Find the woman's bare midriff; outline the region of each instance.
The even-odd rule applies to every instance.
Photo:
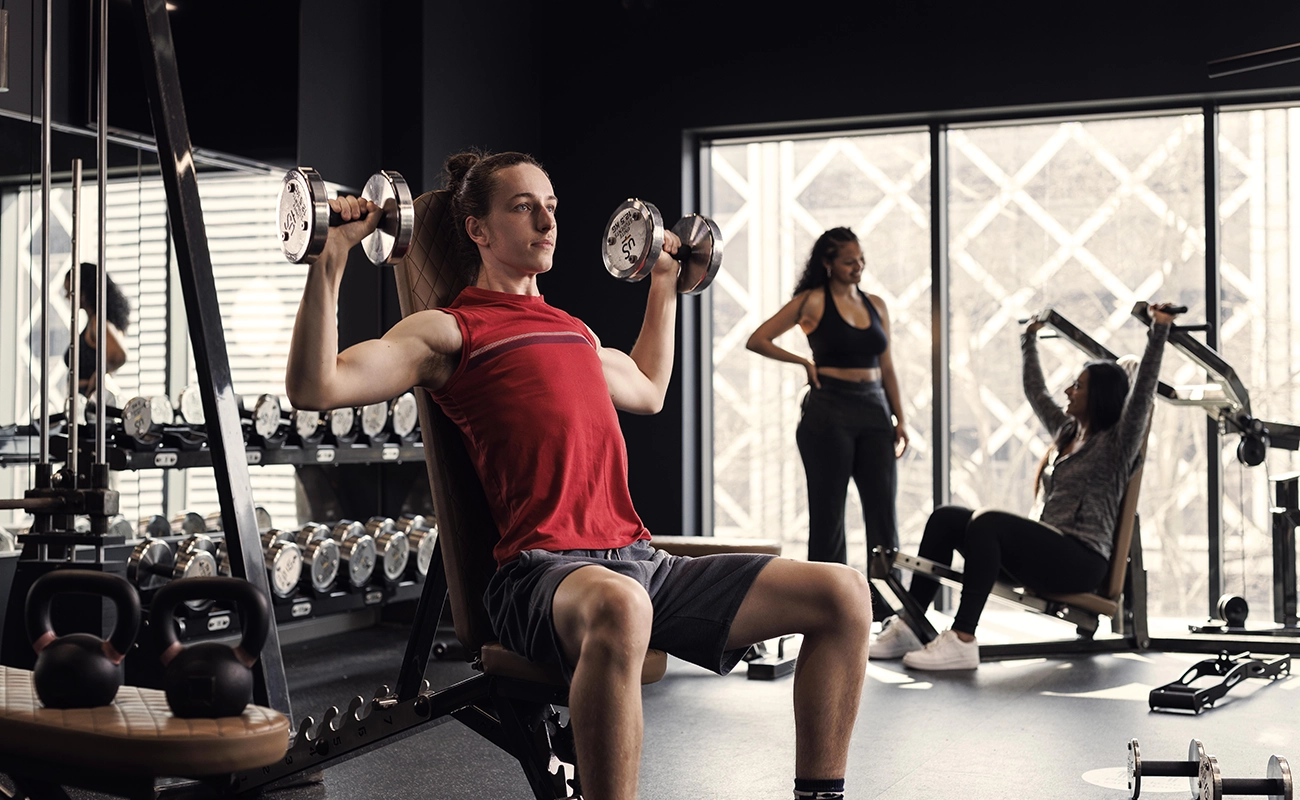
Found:
[[[871,382],[881,380],[881,368],[847,368],[818,366],[817,371],[819,375],[849,382]]]

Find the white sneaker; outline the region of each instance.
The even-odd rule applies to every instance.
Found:
[[[965,642],[958,637],[955,631],[948,629],[920,650],[908,653],[903,658],[904,667],[922,670],[965,670],[976,669],[979,665],[979,649],[977,641]]]
[[[899,617],[895,616],[885,620],[882,630],[870,644],[869,655],[870,659],[897,659],[908,653],[922,649],[924,645],[911,629],[909,625]]]

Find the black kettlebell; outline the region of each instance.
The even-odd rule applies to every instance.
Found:
[[[269,600],[244,579],[220,577],[202,577],[172,581],[157,591],[151,604],[150,621],[165,670],[163,686],[168,703],[174,715],[184,718],[213,718],[239,716],[253,700],[253,668],[269,633],[271,614]],[[242,639],[235,648],[214,642],[199,643],[186,648],[178,640],[174,617],[176,607],[186,600],[205,599],[232,602],[237,606],[242,622]]]
[[[88,708],[108,705],[113,701],[123,681],[122,661],[134,643],[141,623],[141,608],[139,598],[133,586],[121,576],[95,571],[67,569],[44,574],[31,585],[26,602],[26,622],[27,632],[37,656],[33,673],[34,688],[44,706],[50,708]],[[52,627],[50,612],[53,596],[65,593],[80,593],[108,597],[116,607],[117,619],[111,636],[106,641],[90,633],[74,633],[56,637]]]

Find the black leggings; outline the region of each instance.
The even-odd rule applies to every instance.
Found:
[[[959,506],[942,506],[934,511],[927,523],[919,549],[920,557],[948,565],[952,563],[954,551],[964,555],[965,567],[960,604],[952,628],[973,635],[985,604],[996,580],[1000,579],[1037,590],[1064,593],[1095,591],[1109,568],[1108,560],[1073,537],[1041,523],[1006,512],[991,510],[974,511]],[[936,580],[915,573],[908,593],[925,609],[933,600],[940,585]]]
[[[821,388],[811,388],[803,403],[803,413],[795,436],[806,472],[809,519],[808,561],[847,563],[845,509],[848,483],[851,476],[856,484],[864,516],[868,552],[874,547],[898,548],[898,535],[895,511],[897,468],[894,452],[894,427],[888,402],[880,381],[857,383],[820,376]],[[873,606],[877,620],[893,612],[872,588]]]

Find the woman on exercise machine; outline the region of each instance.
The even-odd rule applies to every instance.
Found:
[[[906,667],[927,670],[975,669],[980,661],[975,631],[985,603],[1001,571],[1035,590],[1066,593],[1094,590],[1104,577],[1110,563],[1115,525],[1125,488],[1137,465],[1158,380],[1164,344],[1176,313],[1170,303],[1149,306],[1153,319],[1146,348],[1131,389],[1128,374],[1116,362],[1090,361],[1065,393],[1068,402],[1063,409],[1048,392],[1037,353],[1037,331],[1045,324],[1034,316],[1021,337],[1024,389],[1029,402],[1053,438],[1036,477],[1036,503],[1027,517],[996,510],[941,506],[928,519],[918,555],[948,565],[957,551],[966,558],[961,599],[952,627],[925,646],[901,618],[892,618],[871,647],[870,658],[902,658]],[[934,579],[915,573],[908,593],[925,609],[934,600],[939,584]]]

